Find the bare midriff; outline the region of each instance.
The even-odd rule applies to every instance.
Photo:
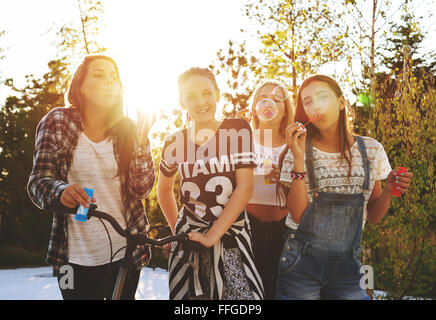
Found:
[[[247,212],[259,220],[264,222],[279,221],[283,219],[286,215],[288,212],[288,208],[282,209],[278,206],[267,205],[257,204],[247,204],[246,208]]]

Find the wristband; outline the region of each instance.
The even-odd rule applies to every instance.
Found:
[[[306,172],[301,172],[303,173],[296,172],[292,170],[291,172],[291,176],[293,180],[301,180],[305,179],[306,175]]]

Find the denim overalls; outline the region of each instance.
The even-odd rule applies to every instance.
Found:
[[[305,211],[297,231],[290,229],[287,234],[286,241],[280,259],[276,298],[281,300],[286,299],[296,299],[300,300],[311,299],[370,299],[364,290],[360,286],[360,272],[361,264],[358,259],[358,255],[361,249],[361,242],[364,202],[364,193],[354,194],[345,194],[322,192],[315,191],[312,202]],[[311,190],[318,189],[314,171],[312,142],[308,136],[306,143],[306,167]],[[362,157],[365,177],[363,189],[368,191],[370,183],[370,167],[365,145],[361,136],[355,136]]]

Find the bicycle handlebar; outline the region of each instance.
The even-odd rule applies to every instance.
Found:
[[[187,233],[178,235],[170,236],[160,239],[152,239],[144,234],[138,233],[136,229],[127,228],[123,229],[119,224],[114,217],[104,212],[96,210],[97,205],[91,204],[88,211],[88,220],[93,216],[108,221],[113,227],[116,232],[122,236],[138,244],[143,244],[155,246],[162,246],[175,241],[184,242],[189,241]],[[77,207],[66,210],[66,213],[71,214],[76,214],[77,210]]]
[[[123,229],[116,220],[116,219],[107,213],[96,210],[97,206],[91,202],[88,212],[88,220],[93,216],[108,221],[113,227],[116,232],[128,240],[125,255],[126,261],[130,261],[134,248],[137,244],[141,244],[155,246],[162,246],[171,242],[176,241],[182,242],[184,250],[190,250],[200,252],[205,248],[199,243],[188,239],[188,234],[186,233],[167,237],[160,239],[150,239],[147,234],[138,233],[137,229],[129,228]],[[120,267],[112,296],[112,300],[119,300],[121,296],[128,271],[128,266],[126,262],[123,262]],[[76,214],[78,207],[74,208],[68,208],[62,205],[59,200],[59,203],[54,203],[53,208],[55,213],[72,214]],[[111,245],[111,256],[112,254],[112,243]],[[150,227],[146,232],[150,231]]]

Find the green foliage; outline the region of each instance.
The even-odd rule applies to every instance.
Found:
[[[421,57],[416,56],[416,54],[419,50],[422,42],[425,38],[425,34],[422,32],[420,21],[422,17],[416,17],[413,12],[411,12],[408,6],[403,6],[403,13],[399,22],[393,22],[389,23],[389,31],[386,31],[384,35],[386,41],[383,47],[383,54],[381,54],[380,64],[388,68],[388,70],[394,70],[396,74],[402,73],[404,48],[406,45],[410,47],[410,56],[415,54],[414,63],[414,68],[418,69],[422,67],[426,68],[429,72],[434,73],[436,72],[436,61],[431,52],[425,54]]]
[[[362,100],[363,107],[356,109],[355,131],[359,134],[372,136],[383,145],[393,168],[400,166],[407,167],[414,174],[411,189],[400,198],[393,197],[387,215],[378,225],[366,225],[363,238],[364,246],[370,253],[365,263],[373,266],[375,274],[375,288],[387,292],[386,299],[401,299],[408,296],[435,298],[436,284],[434,276],[436,269],[434,254],[436,223],[434,162],[435,158],[435,112],[436,102],[433,60],[419,59],[418,50],[424,37],[412,13],[405,6],[400,22],[390,23],[389,32],[384,33],[385,41],[383,46],[386,50],[379,56],[383,70],[389,69],[388,72],[376,74],[376,94],[374,107]],[[410,46],[411,50],[410,55],[404,54],[404,45]],[[362,97],[368,92],[362,89]]]
[[[387,298],[400,299],[406,296],[417,296],[435,298],[436,280],[432,276],[436,271],[434,248],[436,241],[436,208],[434,196],[436,191],[435,165],[436,143],[436,89],[434,76],[422,70],[422,77],[419,79],[408,73],[408,80],[403,86],[398,79],[396,83],[389,77],[378,83],[376,104],[366,124],[361,126],[384,146],[393,167],[403,166],[408,168],[414,175],[412,186],[408,193],[399,198],[393,197],[388,213],[380,224],[366,226],[364,234],[365,247],[371,249],[370,263],[375,269],[375,286],[388,292]],[[401,97],[390,94],[390,88],[395,84],[401,93]]]
[[[3,225],[0,234],[3,241],[16,241],[26,247],[44,246],[49,236],[41,236],[48,233],[50,217],[36,213],[40,211],[30,202],[26,188],[29,175],[31,170],[34,147],[36,126],[40,120],[50,109],[64,105],[62,92],[66,91],[66,64],[59,60],[49,62],[50,71],[40,79],[36,79],[31,76],[27,76],[27,86],[23,89],[16,89],[11,78],[6,80],[5,84],[15,92],[16,96],[9,96],[0,111],[0,168],[1,172],[0,179],[0,211],[3,217]]]
[[[317,0],[305,1],[288,0],[284,1],[263,1],[247,2],[245,13],[253,22],[257,23],[257,34],[262,45],[261,51],[264,58],[260,61],[264,64],[258,70],[259,75],[267,78],[292,79],[292,90],[295,101],[297,94],[297,79],[302,79],[315,72],[326,63],[339,60],[343,56],[346,49],[346,44],[344,40],[348,35],[346,28],[341,28],[336,21],[340,21],[342,13],[336,11],[328,3]]]
[[[257,82],[255,75],[258,60],[253,56],[249,55],[246,50],[246,42],[241,43],[235,50],[233,41],[230,40],[228,48],[224,53],[222,48],[217,53],[217,59],[208,67],[214,72],[217,77],[224,76],[226,80],[226,88],[220,88],[222,97],[224,100],[224,106],[223,113],[224,117],[234,117],[238,111],[245,109],[249,106],[249,100]]]
[[[12,79],[6,79],[3,84],[11,90],[11,94],[0,108],[0,239],[2,244],[13,244],[27,249],[46,248],[50,230],[51,216],[43,214],[33,205],[28,197],[26,188],[29,175],[32,168],[36,126],[45,114],[53,108],[64,106],[64,97],[70,76],[69,71],[72,56],[79,53],[83,56],[85,45],[84,37],[87,36],[87,43],[92,52],[100,52],[105,49],[97,45],[98,17],[102,12],[102,6],[99,1],[91,0],[80,0],[82,5],[81,12],[83,23],[79,29],[75,28],[71,25],[63,26],[58,33],[58,48],[63,54],[62,58],[48,62],[49,71],[40,78],[30,75],[26,76],[27,84],[22,88],[17,88]]]
[[[180,109],[176,109],[170,114],[162,114],[160,119],[154,126],[150,134],[151,138],[152,151],[152,155],[155,167],[155,173],[156,179],[154,187],[145,201],[145,206],[147,215],[150,225],[155,226],[168,226],[166,219],[159,205],[157,194],[157,185],[161,155],[166,136],[184,126],[182,119],[182,113]],[[152,259],[149,264],[149,267],[159,267],[165,269],[168,267],[168,259],[165,257],[161,248],[154,248],[152,252]],[[179,177],[177,177],[174,186],[173,191],[176,197],[178,208],[182,208],[178,198],[180,183]],[[169,235],[169,233],[158,233],[153,230],[148,235],[154,238],[158,237],[160,238]]]
[[[61,27],[58,31],[56,45],[63,59],[69,59],[73,61],[78,57],[81,57],[87,54],[103,53],[108,49],[101,45],[101,40],[99,37],[99,31],[102,27],[103,23],[104,7],[100,1],[92,0],[77,0],[80,21],[76,21],[68,23]]]

